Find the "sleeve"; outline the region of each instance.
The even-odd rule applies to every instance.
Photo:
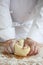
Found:
[[[15,37],[15,28],[5,28],[7,29],[0,30],[0,42],[2,42],[10,39],[14,39]]]
[[[9,6],[10,2],[9,4],[10,0],[1,0],[0,3],[0,42],[3,41],[15,38],[15,28],[12,27],[12,22],[9,9]]]
[[[30,37],[34,40],[38,42],[43,44],[43,7],[42,5],[39,15],[33,23],[30,33]]]

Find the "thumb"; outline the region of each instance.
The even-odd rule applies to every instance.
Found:
[[[16,40],[12,40],[12,44],[11,42],[10,47],[13,53],[14,53],[14,45],[15,45],[17,41]]]

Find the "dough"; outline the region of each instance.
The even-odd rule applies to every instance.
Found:
[[[19,42],[14,45],[15,52],[13,53],[16,55],[23,56],[27,56],[27,55],[30,51],[30,47],[28,46],[24,46],[24,40],[22,39],[20,39]]]

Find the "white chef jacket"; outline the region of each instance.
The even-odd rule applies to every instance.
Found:
[[[12,22],[10,23],[10,22],[7,22],[5,25],[7,25],[7,23],[9,23],[8,28],[7,27],[3,29],[0,31],[0,34],[1,34],[0,39],[8,40],[8,39],[13,39],[14,38],[18,39],[18,38],[26,38],[26,37],[29,37],[38,42],[42,42],[43,43],[43,36],[42,35],[43,35],[43,25],[42,24],[43,24],[42,18],[43,19],[43,16],[41,15],[41,18],[39,14],[40,14],[40,11],[43,10],[42,5],[43,4],[43,1],[40,2],[40,0],[39,0],[39,2],[38,2],[38,6],[36,4],[37,4],[36,0],[33,0],[33,1],[32,0],[25,0],[25,1],[24,0],[11,0],[11,2],[10,2],[10,11],[11,11],[11,16],[12,16]],[[11,23],[13,23],[13,27]],[[34,8],[35,5],[37,6]],[[34,11],[31,13],[31,11]],[[34,15],[36,15],[35,17]],[[37,17],[39,18],[37,19]],[[41,20],[42,22],[40,22]],[[40,9],[42,9],[40,10]],[[35,10],[37,10],[35,11]],[[38,13],[38,15],[37,14]],[[41,19],[39,20],[39,19]],[[37,13],[36,13],[37,12]],[[36,14],[35,13],[36,13]],[[30,16],[31,15],[31,16]],[[3,24],[3,23],[2,23]],[[41,24],[41,25],[40,25]]]

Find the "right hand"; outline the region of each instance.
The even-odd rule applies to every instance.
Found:
[[[25,46],[28,45],[29,45],[31,49],[30,48],[30,53],[27,55],[34,55],[38,54],[39,49],[37,48],[39,47],[37,42],[31,39],[32,38],[27,38],[26,40],[25,38],[24,44],[25,42]]]

